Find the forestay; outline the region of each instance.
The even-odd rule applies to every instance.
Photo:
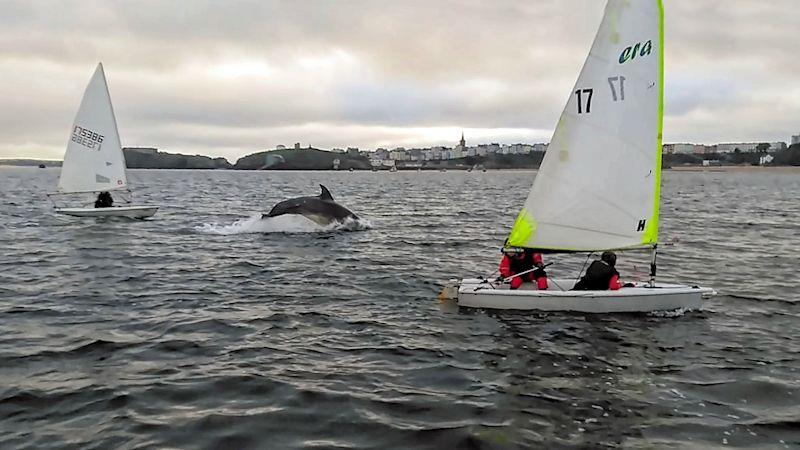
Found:
[[[660,0],[610,0],[592,48],[558,123],[541,167],[509,237],[508,245],[554,251],[594,251],[652,246],[657,243],[661,166],[661,138],[663,107],[663,8]]]
[[[117,127],[102,65],[98,64],[96,71],[86,89],[70,133],[59,182],[59,191],[67,193],[95,191],[104,191],[126,187],[125,163]]]

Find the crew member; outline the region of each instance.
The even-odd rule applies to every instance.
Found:
[[[95,202],[95,208],[103,208],[112,207],[113,203],[113,199],[109,192],[105,191],[100,192]]]
[[[618,272],[615,268],[616,256],[614,252],[607,251],[602,253],[600,260],[593,261],[582,278],[574,286],[573,290],[619,290],[623,285],[620,281]]]
[[[510,289],[517,289],[526,281],[536,281],[538,290],[545,290],[548,286],[547,278],[541,254],[536,253],[529,249],[522,251],[515,249],[504,249],[504,255],[500,264],[499,271],[502,278],[507,278],[517,274],[523,274],[510,279]]]

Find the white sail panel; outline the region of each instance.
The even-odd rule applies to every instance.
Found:
[[[559,121],[537,176],[509,237],[508,245],[558,251],[594,251],[638,247],[655,244],[657,239],[661,162],[661,135],[663,108],[663,10],[660,0],[609,0],[602,22],[586,61]]]
[[[126,187],[125,163],[113,109],[102,65],[98,64],[97,68],[86,89],[70,133],[59,182],[59,191],[67,193],[74,192],[104,191]]]

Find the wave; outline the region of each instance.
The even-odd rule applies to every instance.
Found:
[[[665,318],[674,318],[681,317],[690,312],[694,310],[690,308],[678,308],[673,310],[659,311],[651,311],[646,314],[652,317]]]
[[[336,231],[361,231],[373,228],[369,220],[348,218],[341,222],[335,221],[328,225],[323,226],[301,215],[289,214],[274,217],[262,218],[262,213],[257,213],[246,219],[241,219],[227,225],[221,225],[216,223],[204,224],[194,228],[198,231],[209,234],[228,235],[259,233],[312,233]]]

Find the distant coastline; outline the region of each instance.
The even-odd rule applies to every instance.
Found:
[[[535,151],[519,154],[506,154],[494,153],[449,159],[387,161],[376,164],[370,153],[351,149],[341,152],[312,148],[281,148],[257,152],[240,158],[233,164],[222,158],[213,158],[201,155],[188,155],[164,152],[148,147],[123,148],[128,169],[200,169],[271,170],[364,170],[379,171],[428,170],[525,170],[538,169],[544,156],[545,151]],[[787,148],[774,152],[740,152],[699,155],[683,154],[664,154],[662,161],[664,169],[691,171],[720,171],[743,170],[753,168],[787,168],[800,166],[800,144],[793,144]],[[12,159],[0,159],[0,166],[30,166],[61,167],[61,160]]]
[[[665,168],[665,170],[680,172],[760,172],[764,171],[785,172],[800,172],[800,166],[782,165],[783,166],[769,165],[764,166],[742,165],[708,166],[695,166],[682,166]]]

